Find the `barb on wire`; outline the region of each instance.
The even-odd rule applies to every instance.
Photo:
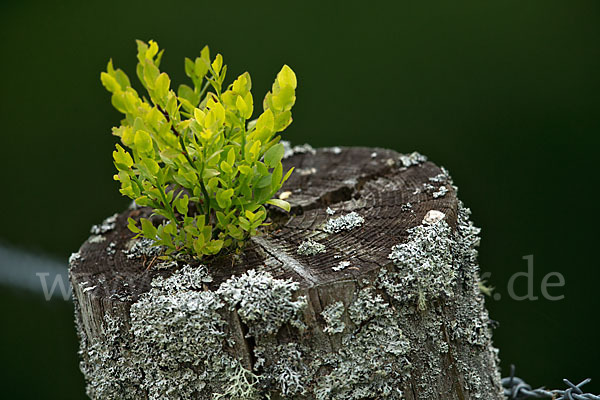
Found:
[[[600,400],[600,396],[582,392],[581,387],[592,380],[588,378],[576,385],[564,378],[563,382],[569,387],[565,390],[547,390],[544,388],[532,389],[532,387],[519,378],[515,376],[515,366],[511,364],[511,371],[510,376],[502,379],[502,385],[504,389],[504,394],[508,400],[542,399],[547,398],[555,400]]]

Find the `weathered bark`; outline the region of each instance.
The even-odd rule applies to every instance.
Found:
[[[476,252],[478,230],[472,226],[446,171],[417,157],[405,157],[391,150],[363,148],[323,149],[315,152],[306,148],[284,159],[284,167],[297,169],[281,191],[290,191],[291,215],[274,215],[275,225],[267,234],[253,238],[241,254],[214,258],[205,268],[183,261],[167,269],[157,269],[158,261],[153,255],[127,251],[133,243],[125,220],[149,214],[147,209],[129,210],[95,229],[97,234],[91,237],[71,259],[71,274],[81,346],[82,368],[88,382],[88,396],[99,399],[116,398],[224,398],[319,399],[502,399],[496,352],[492,346],[488,316],[480,293]],[[333,227],[326,222],[352,213],[348,225]],[[302,242],[316,255],[297,253]]]

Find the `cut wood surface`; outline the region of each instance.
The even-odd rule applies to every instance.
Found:
[[[112,398],[385,399],[502,399],[496,352],[492,346],[488,318],[478,286],[478,267],[476,261],[477,229],[471,225],[447,172],[415,155],[405,156],[390,150],[374,148],[299,149],[284,160],[284,169],[296,169],[281,191],[293,207],[289,215],[272,212],[274,224],[267,232],[251,239],[241,254],[215,257],[200,267],[199,263],[180,261],[168,267],[151,253],[136,254],[126,218],[149,217],[149,209],[131,209],[95,228],[95,233],[71,259],[71,273],[81,345],[82,369],[88,383],[88,396],[99,399]]]

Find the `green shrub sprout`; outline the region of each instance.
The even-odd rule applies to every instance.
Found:
[[[263,111],[257,119],[251,121],[254,109],[250,76],[246,71],[224,90],[223,85],[227,68],[220,53],[211,60],[209,48],[205,46],[196,60],[185,58],[185,72],[194,85],[180,85],[176,93],[172,88],[170,77],[159,69],[163,52],[153,40],[148,43],[137,41],[137,76],[150,98],[142,97],[131,85],[128,76],[109,61],[106,72],[101,73],[101,82],[112,95],[112,105],[125,116],[120,126],[113,128],[113,134],[119,137],[123,146],[117,144],[113,156],[118,173],[113,178],[121,183],[120,193],[134,200],[137,205],[151,207],[154,214],[164,217],[156,227],[149,219],[141,218],[139,224],[129,217],[129,229],[138,235],[154,240],[155,244],[166,248],[166,253],[185,252],[199,257],[216,254],[223,248],[241,246],[246,239],[257,234],[257,229],[266,224],[266,203],[289,212],[290,204],[273,196],[292,173],[291,169],[284,174],[282,163],[284,148],[277,134],[291,124],[291,109],[295,102],[296,76],[286,64],[277,75],[272,88],[263,101]]]

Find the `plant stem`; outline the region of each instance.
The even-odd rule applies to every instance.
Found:
[[[203,86],[199,94],[200,103],[202,102],[202,98],[204,95],[207,89],[210,84],[211,83],[207,80]]]
[[[162,184],[158,189],[161,196],[161,199],[165,208],[169,211],[172,219],[172,222],[174,222],[176,226],[180,226],[176,218],[175,213],[175,212],[172,206],[168,201],[166,197],[165,192],[163,189]]]
[[[188,152],[184,142],[183,137],[175,128],[168,113],[158,105],[156,105],[157,109],[166,117],[167,123],[171,123],[171,130],[175,136],[179,138],[179,143],[182,148],[182,152],[185,157],[192,168],[192,169],[196,169],[196,167]],[[210,201],[208,193],[203,181],[203,174],[204,166],[203,164],[200,174],[199,181],[204,198],[205,205],[204,210],[207,219],[210,218]],[[204,157],[205,159],[206,150],[203,146]]]
[[[209,222],[210,220],[210,200],[209,195],[203,181],[204,163],[206,159],[206,149],[203,145],[203,160],[202,167],[200,173],[199,180],[201,189],[203,193],[205,200],[205,209],[206,221]]]
[[[241,125],[242,129],[241,130],[242,141],[241,150],[242,162],[244,162],[245,158],[246,137],[245,122],[245,121],[243,117],[242,116],[241,123],[242,121]]]

